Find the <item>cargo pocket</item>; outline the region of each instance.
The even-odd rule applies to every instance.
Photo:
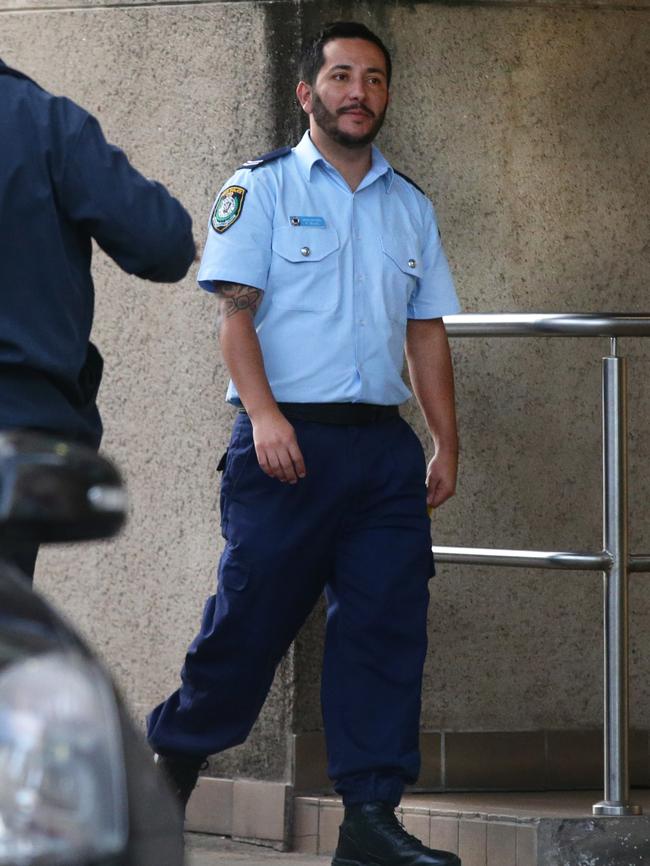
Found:
[[[250,565],[234,555],[233,548],[227,544],[220,560],[218,574],[218,579],[225,590],[233,591],[238,593],[244,591],[248,583],[251,570]]]
[[[249,428],[248,435],[240,425],[234,433],[229,446],[218,462],[217,471],[222,473],[220,491],[220,524],[222,537],[228,540],[228,518],[231,499],[237,489],[237,485],[251,455],[254,451],[254,446],[252,438],[252,432]],[[243,417],[235,423],[242,425]]]

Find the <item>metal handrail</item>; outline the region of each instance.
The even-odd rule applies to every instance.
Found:
[[[542,568],[572,570],[603,571],[610,567],[611,559],[607,552],[593,553],[585,553],[502,549],[435,546],[436,561],[443,563],[458,563],[482,565],[500,565],[531,568]]]
[[[585,337],[650,336],[650,314],[592,313],[481,313],[448,316],[444,318],[447,333],[452,336],[562,336]]]
[[[605,760],[604,799],[593,806],[593,814],[615,816],[641,814],[641,808],[630,801],[629,764],[629,573],[650,571],[650,555],[629,555],[627,429],[627,362],[617,353],[617,338],[625,336],[650,336],[650,314],[592,313],[480,313],[444,317],[447,333],[453,337],[481,336],[516,337],[610,337],[610,355],[602,359],[603,513],[603,550],[591,552],[545,551],[433,546],[433,552],[438,562],[573,570],[602,571],[604,576],[604,756]]]

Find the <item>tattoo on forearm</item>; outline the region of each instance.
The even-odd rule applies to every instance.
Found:
[[[215,291],[219,298],[220,302],[220,312],[223,317],[228,318],[241,311],[248,311],[253,317],[261,303],[263,293],[261,290],[245,285],[214,281]]]

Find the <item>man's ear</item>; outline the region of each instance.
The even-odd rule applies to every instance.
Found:
[[[305,112],[308,114],[312,114],[312,89],[310,85],[301,80],[298,84],[296,90],[296,95],[299,103]]]

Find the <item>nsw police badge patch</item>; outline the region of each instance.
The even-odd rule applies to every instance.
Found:
[[[219,233],[225,232],[228,228],[234,224],[241,214],[247,190],[239,186],[230,186],[222,191],[217,200],[211,216],[211,224],[215,231]]]

